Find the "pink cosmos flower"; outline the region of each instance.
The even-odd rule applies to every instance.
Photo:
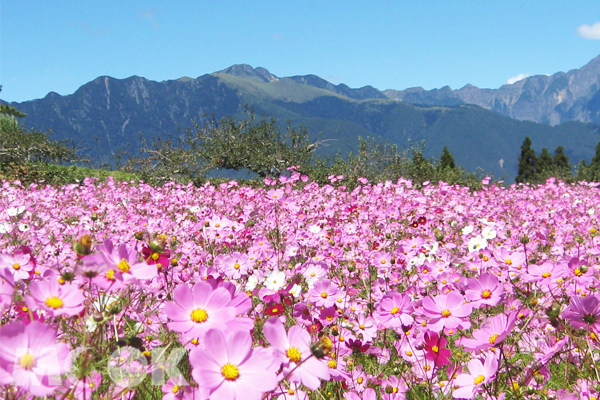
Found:
[[[66,315],[71,316],[79,314],[84,308],[83,303],[85,299],[79,288],[75,285],[60,285],[54,274],[50,274],[41,281],[35,281],[30,284],[30,295],[25,297],[25,301],[28,307],[33,310],[42,309],[49,313],[50,316]]]
[[[434,362],[437,367],[450,364],[449,358],[452,354],[450,350],[444,347],[447,345],[447,339],[444,337],[440,337],[438,333],[432,332],[427,332],[424,337],[425,343],[425,357],[426,359]]]
[[[473,331],[473,339],[463,337],[459,339],[458,345],[464,346],[465,350],[472,351],[482,350],[494,347],[504,341],[508,335],[512,332],[516,321],[517,312],[516,311],[507,316],[504,314],[499,314],[492,317],[485,321],[480,328]]]
[[[385,296],[381,301],[373,314],[374,318],[386,328],[400,328],[403,326],[409,326],[415,321],[411,314],[413,310],[412,302],[409,296],[400,293],[396,291],[392,291]]]
[[[211,398],[226,400],[260,400],[264,394],[276,388],[278,382],[275,371],[278,366],[268,350],[263,348],[252,348],[252,339],[248,331],[235,331],[226,337],[222,331],[215,329],[211,329],[206,334],[204,341],[206,350],[196,348],[191,350],[189,358],[192,369],[192,376],[201,388],[208,390]]]
[[[313,288],[309,289],[307,293],[308,297],[308,301],[312,302],[318,307],[329,307],[333,306],[336,302],[336,296],[338,292],[338,287],[332,282],[328,279],[323,279],[314,283]]]
[[[583,298],[577,296],[571,297],[569,305],[560,315],[567,320],[576,328],[583,328],[596,333],[600,333],[600,296],[595,296],[590,295]]]
[[[495,380],[495,375],[498,369],[498,361],[494,353],[489,352],[483,364],[479,359],[471,359],[467,365],[469,373],[460,374],[454,381],[454,384],[461,387],[458,389],[454,390],[452,394],[454,398],[469,399],[473,398],[481,386]]]
[[[475,305],[479,306],[483,304],[493,306],[499,303],[502,298],[503,291],[503,287],[496,276],[488,273],[485,273],[476,278],[470,278],[464,295]]]
[[[34,321],[27,325],[20,321],[0,326],[0,384],[11,384],[24,390],[35,396],[45,396],[54,392],[60,383],[58,376],[69,371],[71,366],[70,352],[66,344],[56,342],[55,328],[37,321]]]
[[[310,347],[311,341],[310,334],[299,326],[294,324],[286,334],[286,332],[283,324],[279,318],[270,318],[265,324],[263,330],[265,336],[274,350],[274,356],[278,362],[277,367],[282,363],[284,367],[282,374],[286,376],[291,372],[288,380],[293,383],[301,383],[312,390],[316,390],[320,387],[321,379],[328,380],[330,375],[328,366],[312,356]]]
[[[221,266],[223,271],[226,276],[235,279],[239,279],[243,275],[245,275],[248,269],[251,265],[248,255],[238,252],[234,252],[230,254],[224,254],[218,257],[220,266]],[[215,258],[215,265],[217,264],[217,260]]]
[[[8,254],[0,253],[0,270],[7,268],[12,274],[15,280],[24,280],[29,278],[31,272],[34,268],[34,264],[31,255],[25,252],[19,251],[12,254]]]
[[[5,268],[3,272],[0,268],[0,314],[1,316],[8,307],[9,307],[13,300],[14,288],[14,278],[12,274]]]
[[[248,318],[236,318],[236,303],[232,303],[232,294],[226,287],[214,287],[209,283],[204,281],[196,283],[191,289],[185,284],[177,286],[174,290],[174,301],[166,303],[163,310],[171,321],[167,325],[172,331],[183,333],[187,336],[202,339],[207,331],[211,329],[229,330],[240,329],[251,329],[253,321]]]
[[[146,280],[153,279],[157,274],[157,267],[144,262],[139,261],[138,257],[138,253],[133,247],[129,247],[124,243],[120,245],[118,249],[114,248],[112,241],[110,239],[106,239],[103,245],[98,246],[97,250],[102,254],[109,270],[118,276],[122,276],[123,280],[127,281],[132,277],[138,279]]]
[[[464,302],[464,297],[456,292],[451,292],[446,295],[439,295],[434,298],[430,296],[423,299],[422,305],[423,315],[431,319],[427,324],[427,328],[433,332],[439,332],[445,329],[454,329],[458,328],[467,329],[472,325],[468,319],[472,311],[472,307]]]

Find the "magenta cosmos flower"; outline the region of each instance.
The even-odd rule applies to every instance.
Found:
[[[452,354],[450,350],[446,348],[447,343],[447,339],[434,332],[427,332],[424,337],[425,345],[425,358],[430,361],[433,361],[437,367],[450,364],[449,358]]]
[[[35,281],[30,284],[30,295],[25,297],[25,301],[28,307],[33,310],[42,309],[49,313],[50,316],[66,315],[71,316],[79,314],[84,308],[83,303],[85,298],[77,286],[68,284],[60,285],[55,276],[52,274],[41,281]]]
[[[415,321],[411,314],[414,311],[410,297],[393,290],[393,292],[389,293],[382,299],[373,315],[376,321],[377,321],[386,328],[400,328],[403,326],[409,326]]]
[[[562,317],[567,320],[576,328],[583,328],[592,331],[596,333],[600,333],[600,296],[586,296],[585,298],[575,297],[571,297],[569,305],[561,314]]]
[[[482,350],[494,347],[504,341],[506,338],[512,331],[515,325],[517,312],[513,312],[508,317],[504,314],[498,314],[485,321],[479,329],[474,330],[472,334],[473,339],[463,337],[458,340],[458,345],[464,346],[465,350],[472,351]]]
[[[14,278],[10,272],[6,268],[3,272],[0,268],[0,314],[1,316],[8,307],[9,307],[13,300],[14,288]]]
[[[236,317],[237,301],[232,302],[232,293],[223,286],[214,287],[209,282],[198,282],[191,288],[186,285],[179,285],[174,290],[174,302],[166,302],[163,311],[171,321],[166,325],[175,332],[185,333],[187,337],[203,338],[206,332],[211,329],[229,330],[244,329],[249,330],[253,322],[248,318]]]
[[[274,357],[281,363],[283,363],[283,376],[291,375],[287,379],[293,383],[300,383],[312,390],[316,390],[320,387],[321,379],[328,380],[330,375],[328,366],[312,356],[310,348],[311,340],[310,335],[307,331],[294,324],[286,334],[286,332],[283,324],[279,318],[270,318],[265,324],[263,330],[265,336],[274,350]]]
[[[458,328],[467,329],[472,325],[468,319],[472,311],[472,307],[464,302],[464,297],[456,292],[451,292],[446,295],[439,295],[434,298],[429,296],[423,299],[422,307],[423,313],[426,317],[431,318],[426,327],[433,332],[439,332],[445,329],[454,329]]]
[[[189,358],[192,369],[192,376],[201,388],[208,390],[211,398],[223,400],[260,400],[264,394],[276,388],[278,382],[275,371],[278,367],[274,361],[271,352],[263,348],[252,348],[252,340],[248,331],[236,331],[226,336],[221,330],[211,329],[206,334],[204,341],[206,349],[196,348],[191,350]]]
[[[24,390],[35,396],[45,396],[53,393],[60,383],[59,375],[69,372],[71,365],[70,352],[66,344],[56,342],[55,329],[51,326],[35,321],[27,325],[20,321],[0,327],[0,384],[11,384]]]
[[[498,367],[498,361],[494,353],[490,352],[487,356],[484,363],[478,359],[471,359],[467,365],[469,373],[459,374],[453,383],[461,388],[454,390],[452,394],[454,398],[470,399],[474,397],[481,386],[494,380]]]

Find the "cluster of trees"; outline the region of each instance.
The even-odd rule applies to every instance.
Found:
[[[547,148],[543,148],[538,156],[533,148],[531,139],[527,136],[524,140],[521,149],[518,168],[518,174],[515,180],[518,183],[543,183],[547,178],[554,177],[567,182],[580,181],[600,181],[600,141],[595,147],[596,152],[589,166],[584,159],[576,168],[572,165],[562,146],[558,146],[555,150],[552,156]]]
[[[372,138],[359,138],[359,150],[344,157],[340,153],[330,158],[321,154],[316,150],[327,145],[326,141],[311,141],[307,129],[291,127],[290,122],[283,133],[273,119],[257,118],[250,110],[245,120],[237,121],[233,118],[224,118],[219,122],[213,120],[202,126],[196,125],[186,131],[186,135],[175,140],[171,138],[156,141],[149,144],[142,139],[143,145],[138,156],[130,158],[124,169],[137,174],[144,180],[156,184],[173,181],[201,183],[209,172],[220,169],[250,172],[261,178],[268,176],[278,176],[291,166],[299,166],[298,171],[321,183],[328,183],[331,175],[345,175],[344,183],[356,182],[357,177],[364,177],[373,182],[396,179],[401,176],[413,180],[417,185],[426,181],[436,182],[441,180],[451,183],[475,186],[481,179],[476,173],[469,173],[455,164],[453,157],[445,146],[439,160],[423,157],[424,143],[418,143],[405,150],[400,150],[397,146],[378,142]]]
[[[470,173],[457,166],[451,153],[445,146],[439,159],[424,157],[424,143],[412,143],[409,149],[400,150],[397,146],[379,142],[372,138],[360,139],[358,151],[345,156],[338,154],[332,157],[326,157],[316,150],[327,145],[326,141],[311,141],[305,128],[292,128],[290,122],[283,133],[274,119],[258,118],[250,110],[246,119],[237,121],[232,117],[209,121],[203,126],[195,125],[178,138],[158,139],[149,143],[143,139],[138,155],[129,157],[126,164],[119,168],[127,174],[127,178],[138,178],[152,184],[162,184],[169,181],[204,183],[210,171],[221,170],[249,171],[258,177],[277,176],[292,166],[315,181],[327,184],[331,176],[345,175],[345,184],[356,182],[356,178],[363,177],[373,182],[396,179],[401,176],[412,180],[418,185],[426,181],[442,181],[474,187],[479,185],[484,172]],[[50,139],[51,132],[26,131],[18,121],[24,114],[7,105],[0,105],[0,177],[28,181],[44,180],[54,183],[65,183],[84,173],[81,168],[62,169],[59,165],[83,163],[72,143],[54,141]],[[521,148],[517,182],[540,183],[552,176],[568,181],[579,180],[600,181],[600,142],[596,148],[596,154],[589,166],[583,161],[575,170],[571,165],[563,147],[559,146],[552,155],[545,147],[538,156],[532,148],[531,139],[526,137]]]

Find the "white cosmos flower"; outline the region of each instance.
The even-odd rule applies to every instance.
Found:
[[[315,234],[320,232],[321,230],[321,228],[317,225],[311,225],[308,229],[310,232]]]
[[[589,215],[593,215],[595,214],[595,210],[592,206],[589,210],[588,208],[587,214]]]
[[[266,288],[274,291],[278,291],[280,289],[285,285],[286,281],[286,275],[284,272],[277,270],[273,270],[267,277],[264,282]]]
[[[490,226],[494,226],[497,224],[494,222],[489,221],[485,218],[481,218],[483,219],[478,219],[478,221],[485,225]]]
[[[289,292],[291,293],[294,298],[298,298],[300,295],[302,291],[302,287],[300,285],[296,284],[294,284],[292,288],[291,288]]]
[[[471,238],[468,243],[468,251],[471,252],[478,251],[486,248],[488,244],[486,239],[480,236],[476,236]]]
[[[18,229],[22,232],[26,232],[30,230],[30,225],[26,223],[20,223]]]
[[[9,233],[12,231],[12,226],[7,222],[1,222],[0,225],[0,234]]]
[[[247,291],[251,291],[255,289],[258,283],[258,277],[257,279],[256,275],[250,275],[247,280],[247,282],[245,286],[245,290]]]
[[[21,207],[11,207],[6,210],[8,216],[12,216],[10,217],[16,216],[24,212],[25,211],[25,207],[23,206],[19,206]]]
[[[192,213],[196,213],[202,209],[198,206],[193,206],[191,207],[190,207],[189,211]]]
[[[474,231],[474,227],[472,225],[468,225],[461,229],[462,236],[463,235],[467,235]]]
[[[496,234],[497,234],[496,230],[495,230],[489,226],[487,226],[482,229],[482,237],[486,239],[486,240],[490,240],[496,238]]]

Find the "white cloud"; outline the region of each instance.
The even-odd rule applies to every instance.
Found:
[[[583,38],[587,39],[600,40],[600,22],[597,22],[592,25],[582,25],[577,28],[579,35]]]
[[[530,75],[522,74],[522,73],[514,77],[513,77],[507,80],[507,84],[513,84],[519,81],[528,77]]]

